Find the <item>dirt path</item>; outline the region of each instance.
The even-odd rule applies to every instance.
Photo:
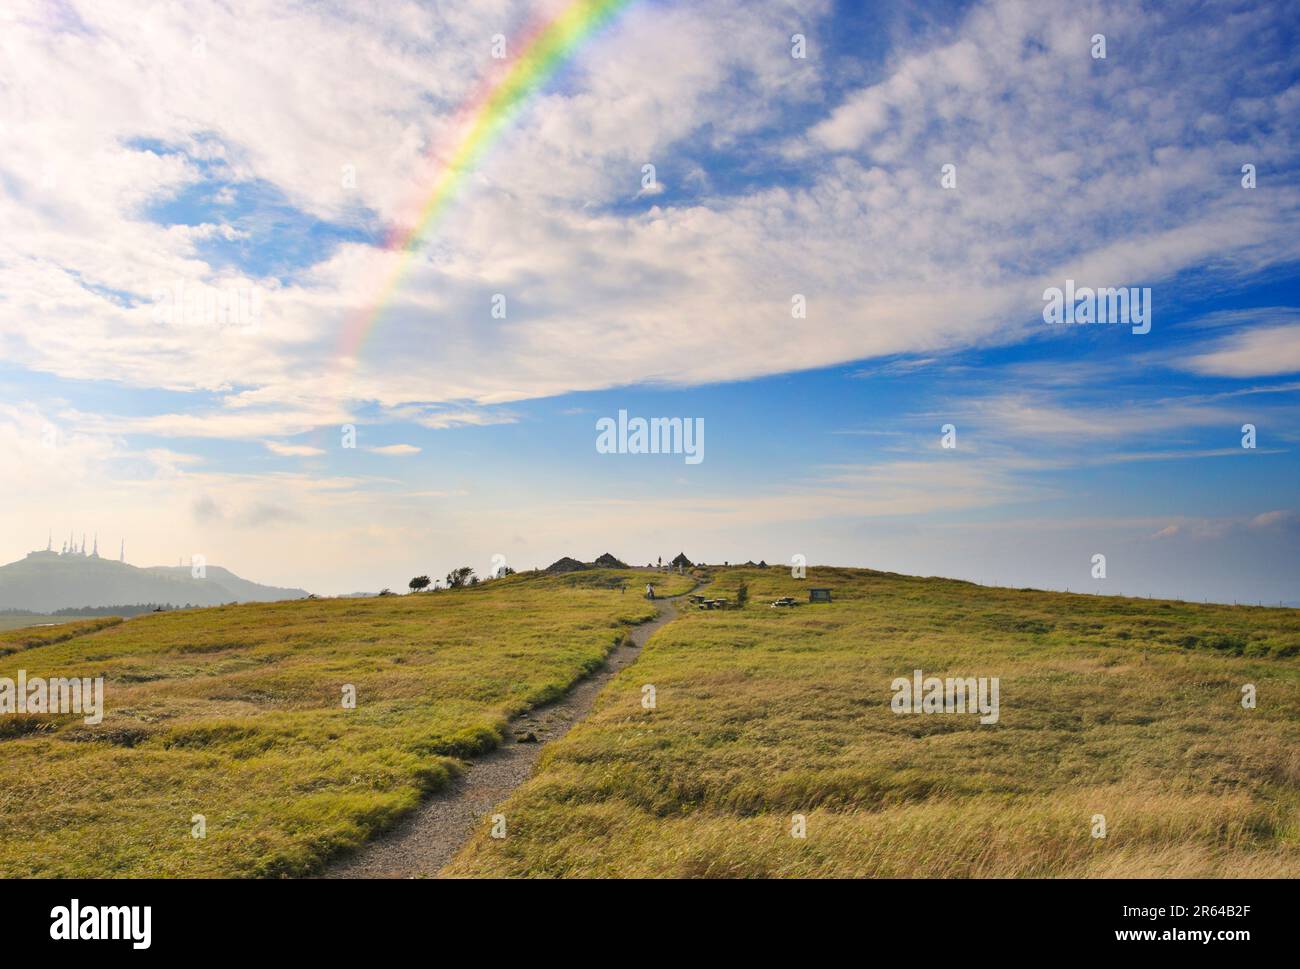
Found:
[[[673,602],[684,595],[656,600],[658,617],[631,630],[632,645],[619,645],[608,657],[605,666],[573,687],[562,699],[524,713],[510,723],[503,744],[494,751],[470,761],[467,771],[444,791],[434,795],[402,824],[329,868],[322,878],[389,878],[434,876],[467,841],[480,820],[532,775],[542,750],[587,716],[598,693],[615,673],[632,663],[651,635],[676,616]],[[535,734],[537,742],[520,743],[515,739],[518,732]]]

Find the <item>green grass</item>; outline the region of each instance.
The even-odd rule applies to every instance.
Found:
[[[602,571],[557,578],[523,574],[462,590],[397,597],[256,604],[86,622],[0,634],[0,676],[105,676],[106,717],[93,727],[76,715],[9,717],[0,745],[7,780],[0,794],[0,876],[284,876],[314,872],[328,859],[387,828],[453,777],[463,759],[498,744],[507,718],[557,696],[597,667],[628,627],[655,614],[639,593],[643,574]],[[671,577],[657,582],[665,594],[689,587],[689,578]],[[190,837],[194,814],[206,816],[206,839]],[[357,708],[342,708],[344,684],[356,687]]]
[[[750,605],[744,610],[689,612],[656,634],[636,662],[610,681],[589,718],[545,751],[538,774],[496,810],[506,814],[508,837],[499,841],[480,830],[447,871],[460,876],[1300,876],[1300,611],[999,589],[856,570],[815,569],[801,582],[774,570],[719,570],[711,593],[733,596],[742,577],[749,585]],[[894,715],[890,681],[917,668],[936,676],[999,676],[1001,722],[980,726],[977,715]],[[833,587],[834,603],[773,610],[767,603],[787,593],[805,601],[811,584]],[[1257,685],[1258,709],[1241,708],[1241,686]],[[656,686],[657,710],[641,708],[644,684]],[[795,814],[806,816],[807,838],[790,836]],[[1107,837],[1090,836],[1095,814],[1106,816]]]

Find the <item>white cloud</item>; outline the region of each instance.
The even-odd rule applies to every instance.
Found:
[[[291,445],[273,441],[264,441],[265,447],[274,454],[287,457],[305,457],[322,455],[326,453],[324,449],[308,445]]]
[[[1065,444],[1081,441],[1146,437],[1155,441],[1161,433],[1182,429],[1218,425],[1231,428],[1237,415],[1236,411],[1210,405],[1198,399],[1144,402],[1140,407],[1128,401],[1105,405],[1061,401],[1045,394],[1009,394],[966,401],[961,405],[966,413],[1004,439],[1035,438],[1054,438]]]
[[[235,398],[224,398],[222,408],[193,413],[169,413],[140,416],[123,416],[83,413],[69,410],[62,416],[67,420],[96,433],[141,434],[169,437],[236,439],[260,439],[272,435],[290,436],[324,426],[340,426],[354,420],[348,412],[336,409],[327,402],[300,407],[277,407],[249,406]],[[283,445],[267,443],[266,447],[276,453],[288,454]]]
[[[1201,374],[1239,378],[1282,375],[1300,373],[1300,322],[1285,325],[1265,326],[1233,333],[1219,341],[1212,349],[1185,357],[1179,362],[1183,368]]]
[[[1156,335],[1194,267],[1216,286],[1298,258],[1295,115],[1300,87],[1277,91],[1283,65],[1256,50],[1278,12],[1267,7],[1205,28],[1157,9],[1095,2],[977,3],[968,18],[896,43],[865,84],[842,94],[816,41],[806,62],[789,58],[789,22],[816,39],[831,3],[636,4],[581,52],[563,78],[526,103],[462,183],[395,287],[401,255],[355,240],[297,271],[235,270],[207,253],[256,241],[235,210],[253,186],[316,218],[367,232],[410,229],[465,125],[458,112],[494,68],[487,39],[561,8],[563,1],[287,7],[271,0],[147,7],[109,0],[73,9],[23,1],[7,6],[0,61],[4,150],[0,170],[0,357],[9,368],[195,395],[192,407],[169,403],[95,414],[18,404],[0,412],[0,445],[7,457],[0,524],[9,535],[40,517],[110,515],[121,530],[222,549],[223,535],[192,522],[195,496],[209,494],[228,522],[277,525],[276,537],[246,536],[226,560],[257,579],[311,582],[285,565],[357,555],[358,575],[411,545],[408,512],[425,521],[462,488],[396,494],[404,483],[343,476],[224,474],[176,451],[132,448],[132,435],[242,441],[282,457],[324,456],[325,448],[285,440],[375,415],[436,430],[519,421],[501,405],[547,395],[647,382],[690,385],[903,354],[918,366],[951,350],[1040,335],[1041,290],[1066,278],[1155,287]],[[982,465],[902,461],[829,474],[806,491],[698,495],[661,508],[693,526],[951,512],[1041,496],[999,440]],[[1005,438],[1114,440],[1242,421],[1226,400],[1164,401],[1146,410],[1027,392],[968,402],[971,415]],[[1296,324],[1259,318],[1185,359],[1194,372],[1246,377],[1296,371]],[[262,316],[254,329],[160,326],[149,301],[175,283],[261,290]],[[147,209],[198,189],[218,205],[194,226],[154,225]],[[376,319],[356,365],[339,357],[343,329]],[[1267,159],[1269,176],[1246,192],[1235,175],[1241,157]],[[647,162],[670,190],[631,205]],[[1113,41],[1107,63],[1087,57],[1088,39],[1101,22]],[[436,522],[462,528],[454,553],[471,555],[473,522]],[[596,542],[627,509],[609,507],[590,532]],[[958,189],[939,188],[940,165],[957,165]],[[791,294],[807,296],[808,319],[791,319]],[[489,297],[508,295],[508,317],[492,319]],[[767,177],[783,161],[798,162],[797,179]],[[46,422],[63,432],[52,452],[40,443]],[[291,520],[278,503],[287,491],[302,499]],[[549,526],[561,546],[575,516]],[[417,454],[415,445],[390,445],[378,455]],[[391,508],[372,493],[393,488]]]
[[[1300,521],[1300,514],[1292,510],[1274,510],[1257,515],[1251,519],[1250,526],[1257,528],[1267,529],[1284,528],[1294,528]]]
[[[367,449],[374,453],[387,456],[410,456],[421,452],[421,448],[411,445],[403,443],[374,447]]]
[[[484,38],[535,13],[523,3],[428,8],[405,6],[364,14],[263,4],[140,12],[106,3],[82,11],[88,30],[55,36],[35,6],[16,15],[8,39],[7,176],[20,190],[0,198],[6,233],[0,245],[0,353],[16,364],[82,379],[108,371],[127,383],[177,390],[256,387],[267,402],[368,400],[392,407],[415,401],[494,403],[648,381],[691,383],[735,379],[874,356],[1015,340],[1034,324],[1043,284],[1066,276],[1152,284],[1206,260],[1242,272],[1297,256],[1287,214],[1296,192],[1279,180],[1248,194],[1222,173],[1221,156],[1238,153],[1238,135],[1214,117],[1233,113],[1239,61],[1254,29],[1234,22],[1189,41],[1176,22],[1116,5],[980,4],[962,24],[893,50],[880,78],[826,111],[819,63],[788,57],[785,6],[717,4],[632,8],[580,54],[563,90],[547,90],[527,104],[459,191],[387,304],[355,369],[334,359],[344,323],[372,312],[395,270],[395,256],[355,242],[290,280],[236,278],[199,257],[201,238],[232,226],[168,229],[141,219],[141,208],[199,180],[215,164],[226,179],[272,186],[312,217],[409,226],[462,128],[455,112],[493,66]],[[760,158],[776,147],[752,136],[766,125],[802,120],[808,132],[783,146],[799,153],[810,180],[792,187],[754,184],[628,215],[606,209],[637,190],[642,163],[655,163],[666,184],[719,184],[698,157],[744,144]],[[175,280],[264,287],[262,324],[254,333],[158,327],[147,294]],[[1284,167],[1295,158],[1284,120],[1288,99],[1264,95],[1251,100],[1252,144]],[[1085,54],[1093,23],[1104,20],[1116,36],[1149,38],[1161,55],[1097,64]],[[218,415],[213,434],[291,434]],[[1084,154],[1061,149],[1061,128],[1102,133]],[[141,136],[183,146],[189,157],[126,147]],[[810,315],[791,341],[790,295],[805,293]],[[506,321],[489,317],[486,296],[499,291],[511,297]],[[958,164],[958,190],[938,188],[939,165]],[[137,296],[134,306],[84,288],[83,281]],[[830,7],[820,2],[799,15],[813,29]],[[355,166],[356,188],[341,186],[341,166]],[[39,188],[47,167],[58,175],[54,191]],[[1167,80],[1195,75],[1194,90]]]
[[[407,420],[424,427],[438,430],[456,427],[477,427],[517,423],[519,415],[506,411],[493,411],[469,408],[454,410],[431,409],[415,406],[392,408],[386,414],[388,418]]]

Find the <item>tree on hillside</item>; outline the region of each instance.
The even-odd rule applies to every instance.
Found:
[[[449,572],[445,578],[446,583],[448,588],[459,588],[471,584],[470,580],[474,575],[474,569],[468,566],[462,566]]]
[[[738,586],[736,594],[736,602],[737,608],[742,608],[746,605],[748,598],[748,588],[746,583],[742,580]]]
[[[412,592],[418,592],[428,587],[431,583],[430,579],[427,575],[423,575],[412,578],[409,583],[409,587]]]

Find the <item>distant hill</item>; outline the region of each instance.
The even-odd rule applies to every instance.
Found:
[[[308,594],[302,589],[265,586],[244,579],[224,568],[208,565],[204,578],[194,578],[189,567],[158,567],[142,568],[106,559],[36,552],[22,560],[0,567],[0,609],[20,609],[38,613],[48,613],[58,609],[152,602],[179,605],[209,606],[233,602],[256,602],[303,598]]]

